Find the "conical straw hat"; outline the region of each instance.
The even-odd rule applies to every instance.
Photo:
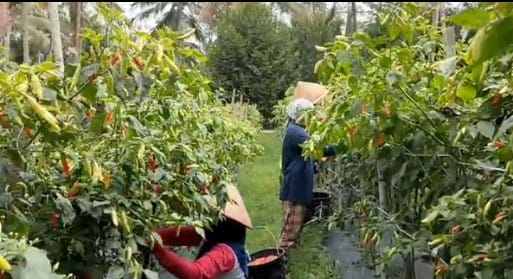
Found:
[[[315,104],[320,102],[327,96],[328,92],[327,88],[317,83],[298,81],[295,89],[294,94],[293,100],[300,99],[298,98],[303,98],[308,100]]]
[[[222,212],[224,216],[240,223],[248,228],[253,228],[250,216],[245,207],[244,202],[240,193],[236,187],[232,185],[228,185],[227,188],[228,200],[224,209]]]

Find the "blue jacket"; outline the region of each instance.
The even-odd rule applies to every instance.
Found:
[[[305,159],[302,155],[302,149],[300,145],[304,143],[308,138],[305,128],[290,121],[287,127],[283,141],[282,152],[282,159],[280,200],[298,203],[308,206],[312,203],[314,184],[314,162],[310,159]],[[335,153],[335,147],[331,146],[324,149],[324,156],[333,156]]]

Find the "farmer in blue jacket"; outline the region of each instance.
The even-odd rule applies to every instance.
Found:
[[[282,176],[280,196],[283,206],[285,216],[284,223],[281,234],[281,242],[280,246],[286,250],[296,245],[303,225],[308,206],[312,203],[314,184],[314,162],[310,159],[305,159],[302,155],[302,149],[301,145],[308,139],[308,135],[305,129],[305,123],[304,114],[305,110],[314,109],[314,104],[306,98],[299,98],[292,102],[288,109],[289,122],[286,131],[283,142],[282,153]],[[333,156],[335,153],[334,145],[324,149],[324,156]]]

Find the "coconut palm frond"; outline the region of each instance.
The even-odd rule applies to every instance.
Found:
[[[326,17],[325,24],[327,24],[331,21],[335,19],[336,15],[336,7],[335,3],[329,11]]]
[[[186,19],[188,24],[190,27],[195,29],[195,34],[194,34],[197,40],[201,42],[204,42],[206,38],[205,37],[202,31],[202,29],[199,23],[196,18],[192,17],[189,17]]]
[[[119,2],[109,2],[109,6],[110,8],[120,12],[124,12],[124,9],[117,3]],[[88,2],[83,2],[86,3],[90,3]]]
[[[133,2],[130,6],[130,8],[139,9],[143,8],[147,8],[153,6],[157,3],[160,3],[158,2]]]
[[[143,11],[135,15],[134,19],[138,21],[140,21],[153,17],[157,16],[169,7],[170,3],[168,2],[147,2],[149,3],[153,3],[153,5],[151,6],[146,6]]]

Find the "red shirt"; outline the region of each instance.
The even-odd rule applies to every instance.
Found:
[[[218,244],[200,258],[193,262],[185,259],[179,256],[175,253],[158,244],[155,244],[153,251],[157,259],[162,267],[172,274],[181,279],[214,279],[230,271],[234,268],[236,261],[235,255],[229,246],[222,244]],[[163,241],[164,246],[199,246],[203,240],[201,236],[197,233],[193,227],[176,228],[172,227],[157,230]]]

